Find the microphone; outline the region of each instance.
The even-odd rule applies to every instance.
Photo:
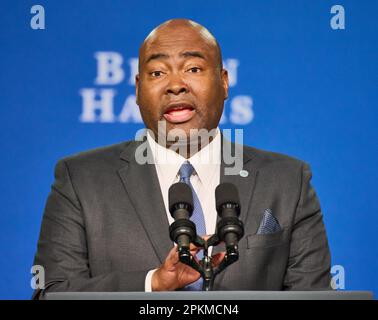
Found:
[[[240,214],[240,204],[238,192],[237,188],[231,183],[223,183],[218,185],[215,191],[216,202],[216,206],[217,212],[220,218],[221,218],[217,225],[217,233],[220,240],[225,242],[226,248],[230,250],[237,250],[238,241],[243,237],[244,233],[244,227],[242,222],[238,218]]]
[[[196,231],[196,227],[194,223],[190,220],[189,220],[193,212],[193,201],[192,192],[190,188],[186,183],[179,182],[172,185],[169,189],[168,197],[169,201],[169,210],[172,217],[176,220],[169,226],[170,236],[171,240],[178,244],[179,253],[184,249],[188,250],[191,242],[195,240],[197,235]]]

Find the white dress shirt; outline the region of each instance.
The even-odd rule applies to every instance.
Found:
[[[190,179],[192,185],[199,198],[205,218],[206,232],[209,235],[215,232],[217,218],[217,214],[215,204],[215,189],[218,185],[220,181],[221,145],[221,137],[219,128],[217,128],[216,135],[212,141],[191,157],[187,159],[175,152],[160,145],[148,134],[147,139],[153,155],[156,170],[164,203],[169,224],[175,221],[169,212],[168,195],[168,191],[171,185],[179,181],[179,170],[181,166],[185,161],[189,161],[195,169]],[[145,291],[148,292],[152,291],[151,286],[151,281],[153,273],[156,269],[148,272],[145,282]]]

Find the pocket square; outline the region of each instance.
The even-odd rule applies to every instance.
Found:
[[[264,212],[262,220],[258,229],[257,234],[269,234],[277,232],[281,230],[281,229],[280,225],[278,221],[273,215],[271,209],[266,209]]]

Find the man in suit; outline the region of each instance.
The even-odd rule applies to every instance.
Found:
[[[167,196],[170,185],[178,181],[186,182],[191,186],[196,205],[198,233],[204,237],[215,232],[216,218],[214,191],[219,182],[232,182],[239,190],[241,209],[240,219],[244,222],[245,236],[239,241],[240,259],[217,276],[213,290],[301,290],[330,289],[330,254],[319,202],[310,183],[311,173],[307,164],[287,156],[243,146],[240,159],[242,167],[237,174],[224,174],[228,165],[223,156],[224,150],[237,147],[222,136],[218,126],[228,92],[228,72],[223,68],[220,48],[216,40],[205,28],[194,22],[182,19],[175,19],[166,22],[154,29],[141,45],[139,56],[139,73],[136,77],[136,96],[143,120],[149,131],[144,142],[130,141],[82,153],[60,160],[56,166],[54,183],[46,204],[34,265],[44,266],[46,276],[44,289],[35,291],[34,298],[43,298],[48,291],[152,291],[193,289],[200,279],[199,273],[178,261],[177,249],[169,238],[168,226],[173,220],[169,213]],[[212,133],[208,142],[197,144],[194,150],[191,129],[204,129]],[[170,150],[174,143],[168,139],[166,132],[179,132],[179,138],[189,138],[181,152]],[[213,264],[218,265],[225,255],[221,246],[213,248]],[[141,164],[140,159],[143,145],[152,160]],[[193,256],[200,250],[192,245]],[[166,130],[162,130],[158,123],[163,124]],[[205,163],[200,159],[212,159]]]

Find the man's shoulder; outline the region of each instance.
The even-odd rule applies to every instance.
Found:
[[[305,165],[308,165],[304,161],[295,157],[286,154],[265,150],[249,146],[244,145],[243,151],[246,157],[253,160],[258,166],[262,168],[267,167],[277,167],[290,169],[297,168],[301,168]]]
[[[121,154],[129,148],[134,146],[135,142],[136,141],[131,140],[123,142],[87,150],[69,155],[60,159],[59,162],[64,162],[68,165],[77,167],[78,166],[82,167],[82,166],[86,167],[94,165],[110,165],[114,163],[119,163]]]

